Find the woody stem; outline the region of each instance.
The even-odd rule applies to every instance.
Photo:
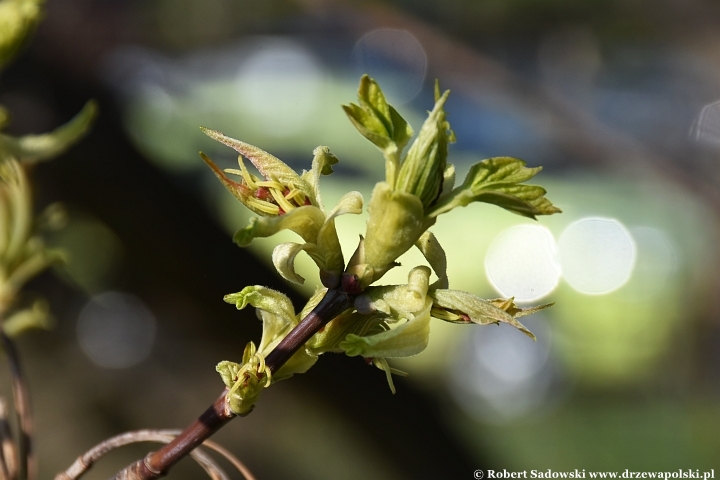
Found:
[[[151,480],[165,475],[173,465],[183,458],[236,416],[229,408],[226,388],[220,396],[204,413],[173,440],[156,451],[128,466],[114,477],[117,480]],[[318,304],[265,358],[265,364],[273,373],[278,371],[309,339],[331,320],[352,306],[355,296],[338,289],[330,289]]]

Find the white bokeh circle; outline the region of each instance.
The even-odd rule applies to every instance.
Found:
[[[630,232],[616,219],[593,217],[586,217],[572,223],[565,228],[558,241],[559,258],[564,278],[573,289],[584,294],[597,295],[607,294],[621,287],[629,280],[635,264],[636,254],[636,245]]]
[[[561,273],[560,266],[557,260],[557,248],[555,240],[551,232],[545,227],[527,224],[514,226],[501,232],[494,240],[488,250],[485,260],[486,273],[490,282],[497,291],[507,297],[515,297],[516,301],[525,302],[535,301],[551,293],[558,285]]]

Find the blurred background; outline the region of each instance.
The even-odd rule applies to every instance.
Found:
[[[565,213],[533,222],[488,205],[472,205],[443,216],[433,230],[447,250],[451,287],[489,298],[513,296],[523,304],[557,303],[526,321],[537,343],[511,328],[433,324],[429,348],[419,356],[390,364],[411,374],[395,380],[398,392],[392,396],[382,373],[359,359],[327,354],[309,372],[266,390],[252,415],[232,422],[215,437],[262,479],[372,479],[470,478],[474,469],[633,470],[720,469],[720,259],[717,254],[720,213],[720,5],[710,0],[392,0],[368,2],[333,0],[160,0],[152,2],[107,0],[54,0],[27,51],[0,76],[0,102],[14,114],[10,133],[46,132],[69,119],[90,97],[98,100],[101,113],[90,135],[63,157],[35,168],[37,208],[61,200],[70,212],[69,226],[49,240],[68,251],[69,265],[37,280],[27,289],[51,300],[55,329],[21,338],[20,347],[33,396],[41,478],[50,478],[99,441],[129,429],[185,427],[223,390],[214,366],[221,360],[240,360],[245,343],[260,339],[261,327],[254,314],[223,303],[222,296],[256,283],[288,292],[299,307],[316,282],[310,271],[307,290],[293,290],[268,265],[271,247],[290,236],[255,242],[250,250],[235,248],[230,237],[250,217],[197,157],[202,149],[226,169],[237,165],[235,152],[206,138],[197,127],[204,125],[265,149],[298,169],[309,168],[314,147],[326,144],[340,159],[335,174],[321,180],[326,205],[352,189],[368,194],[384,173],[382,155],[353,129],[339,105],[355,101],[359,75],[369,72],[417,131],[431,105],[434,79],[452,91],[446,109],[458,139],[449,156],[462,178],[472,163],[496,155],[516,156],[545,169],[536,179]],[[142,445],[115,452],[95,468],[88,478],[106,478],[153,447]],[[339,218],[346,253],[353,251],[365,218]],[[168,478],[199,478],[200,469],[186,459]],[[402,281],[421,256],[410,252],[390,281]]]

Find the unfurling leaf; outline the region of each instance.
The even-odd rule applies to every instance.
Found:
[[[460,206],[465,206],[476,201],[494,204],[514,213],[534,219],[538,215],[548,215],[562,212],[556,207],[544,196],[546,192],[542,187],[521,184],[534,176],[542,169],[541,167],[529,168],[525,167],[526,162],[515,158],[507,157],[494,157],[480,162],[471,168],[463,184],[455,189],[448,195],[440,200],[427,215],[432,218]]]
[[[432,303],[429,298],[425,308],[417,315],[396,327],[375,335],[363,336],[348,334],[344,341],[340,343],[340,347],[345,351],[348,356],[379,357],[387,358],[412,356],[421,352],[426,348],[429,338],[430,310]]]
[[[436,104],[425,121],[417,137],[409,149],[405,158],[403,159],[393,186],[396,191],[410,193],[418,197],[426,210],[439,199],[444,182],[447,164],[448,144],[455,142],[455,136],[448,123],[444,109],[444,105],[450,92],[446,91],[440,97],[439,92],[439,86],[436,82]]]
[[[446,255],[444,250],[433,233],[428,230],[419,238],[415,245],[420,251],[426,259],[439,279],[432,285],[431,289],[444,288],[448,288],[447,263]]]
[[[230,294],[224,296],[225,303],[235,304],[238,310],[243,309],[248,305],[270,312],[289,320],[295,318],[294,308],[289,298],[285,295],[277,291],[261,286],[248,286],[238,293]]]
[[[525,316],[552,305],[551,304],[523,309],[517,306],[512,299],[484,300],[467,292],[454,290],[438,289],[428,293],[433,300],[432,317],[453,323],[474,323],[483,325],[505,323],[509,324],[520,330],[535,341],[535,336],[523,325],[515,319]]]
[[[324,206],[321,199],[319,184],[320,175],[329,175],[333,173],[333,166],[339,162],[338,158],[330,152],[329,148],[325,146],[318,146],[313,152],[314,157],[312,163],[312,169],[303,173],[301,177],[310,187],[314,194],[314,200],[312,204],[317,206],[324,211]]]
[[[249,224],[235,233],[233,240],[240,246],[246,246],[250,244],[254,238],[258,238],[271,236],[280,231],[287,229],[292,230],[303,238],[307,242],[315,243],[320,229],[323,225],[325,221],[325,216],[317,207],[311,206],[303,206],[279,216],[256,218],[251,218]]]
[[[386,180],[392,185],[395,180],[395,176],[400,165],[400,154],[407,143],[413,135],[413,130],[407,122],[392,106],[388,104],[378,84],[367,75],[363,75],[360,81],[358,96],[359,106],[355,104],[343,105],[343,109],[359,132],[374,144],[383,152],[386,163]]]
[[[314,244],[304,243],[306,244],[300,244],[292,242],[287,242],[276,246],[272,254],[272,260],[277,272],[284,278],[289,281],[301,285],[305,283],[305,278],[298,274],[295,270],[295,258],[300,252],[309,249],[314,248]]]
[[[413,135],[412,129],[400,114],[392,106],[388,104],[381,90],[376,81],[367,75],[362,75],[358,91],[358,100],[361,105],[352,104],[342,106],[345,112],[361,134],[383,151],[392,145],[399,153]]]

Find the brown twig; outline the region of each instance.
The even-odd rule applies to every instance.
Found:
[[[157,451],[150,454],[144,459],[136,462],[128,468],[134,476],[116,477],[118,479],[124,478],[133,479],[154,479],[164,475],[169,468],[183,458],[228,422],[235,416],[229,408],[226,399],[227,389],[225,389],[215,402],[195,421],[180,434]]]
[[[117,448],[136,442],[151,442],[168,443],[181,433],[180,430],[141,430],[118,435],[106,440],[97,445],[80,457],[64,472],[57,475],[54,480],[76,480],[89,470],[102,456]],[[208,474],[212,480],[229,480],[228,476],[215,461],[200,449],[196,449],[189,454]],[[207,441],[203,445],[217,451],[235,466],[247,480],[255,480],[244,465],[231,454],[212,442]]]
[[[266,356],[265,365],[274,373],[285,364],[296,351],[301,347],[316,333],[331,320],[347,309],[352,305],[353,296],[335,288],[327,292],[325,296],[311,312]]]
[[[234,455],[229,451],[220,445],[207,439],[203,444],[203,446],[210,448],[217,452],[221,455],[237,469],[244,476],[246,480],[256,480],[256,479],[250,470]],[[174,435],[179,435],[182,431],[176,430]]]
[[[28,389],[21,370],[19,356],[14,343],[0,327],[0,340],[8,358],[12,380],[12,387],[15,411],[18,417],[19,432],[17,441],[18,463],[18,478],[32,480],[36,478],[37,471],[32,448],[32,435],[33,429],[29,395]]]
[[[0,398],[0,480],[10,480],[16,477],[16,463],[17,453],[13,439],[8,419],[8,406],[5,398]]]
[[[172,466],[191,452],[219,429],[236,416],[229,408],[227,400],[227,389],[225,389],[217,400],[193,423],[169,443],[155,452],[125,468],[114,477],[115,480],[151,480],[165,475]],[[331,320],[352,306],[354,296],[338,289],[330,289],[318,304],[266,357],[265,364],[272,372],[278,371],[290,358],[298,350],[316,333]]]

